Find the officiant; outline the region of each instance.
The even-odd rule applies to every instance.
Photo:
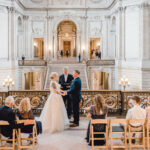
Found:
[[[59,78],[59,84],[61,85],[61,89],[64,91],[68,91],[66,90],[70,89],[71,84],[73,80],[74,79],[72,75],[68,73],[69,71],[68,67],[64,67],[64,72]],[[65,95],[67,96],[63,96],[64,103],[66,107],[69,120],[71,117],[72,107],[70,97],[69,99],[69,95]]]

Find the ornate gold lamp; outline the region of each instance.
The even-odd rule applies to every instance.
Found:
[[[127,77],[125,76],[124,76],[120,79],[119,84],[122,88],[123,87],[124,92],[126,88],[128,86],[130,86],[130,82],[129,82]]]
[[[9,92],[10,88],[10,87],[14,87],[15,85],[14,80],[8,76],[7,77],[5,80],[4,78],[3,87],[7,87]]]

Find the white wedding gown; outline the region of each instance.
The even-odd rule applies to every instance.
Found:
[[[50,92],[51,92],[46,102],[42,112],[39,119],[42,123],[42,128],[44,133],[52,133],[61,132],[69,125],[69,121],[66,110],[62,97],[60,94],[56,94],[56,92],[54,90],[55,87],[58,91],[60,91],[60,86],[57,82],[53,81],[51,81],[50,88]],[[53,86],[54,84],[55,86],[54,88]]]

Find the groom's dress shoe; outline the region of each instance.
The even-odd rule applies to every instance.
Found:
[[[71,123],[70,127],[76,127],[80,125],[78,124],[74,124],[76,123],[72,124]]]

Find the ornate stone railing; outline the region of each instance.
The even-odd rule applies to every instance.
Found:
[[[30,91],[24,90],[26,91],[9,91],[8,94],[9,95],[14,97],[15,99],[15,106],[14,106],[16,110],[18,108],[21,100],[25,97],[29,97],[30,99],[31,105],[34,112],[35,113],[40,113],[45,103],[48,98],[48,95],[51,93],[48,91],[34,91],[28,90]]]
[[[87,61],[87,66],[98,66],[111,65],[115,65],[115,60],[100,60],[96,59],[92,59]]]
[[[22,61],[24,60],[19,60],[18,63],[19,66],[46,66],[47,64],[48,63],[44,60],[26,60]]]
[[[0,92],[0,105],[1,107],[4,103],[5,98],[8,96],[8,92]]]
[[[150,99],[150,91],[124,91],[123,93],[122,91],[123,106],[121,106],[125,109],[123,110],[126,111],[130,108],[132,107],[131,101],[130,100],[132,96],[136,96],[135,95],[140,97],[142,101],[141,104],[142,107],[144,108],[148,106],[148,102],[147,104],[148,100],[148,96]]]
[[[150,91],[129,91],[111,90],[105,90],[97,91],[83,90],[82,93],[82,99],[80,104],[80,108],[81,112],[85,112],[90,105],[94,104],[94,99],[95,95],[100,94],[104,96],[105,102],[104,100],[105,105],[110,113],[120,113],[120,114],[127,111],[130,107],[132,107],[130,103],[131,96],[137,95],[141,97],[142,101],[141,105],[143,106],[141,107],[146,107],[147,105],[147,100],[149,96],[150,98]],[[0,105],[3,105],[4,103],[5,98],[9,95],[9,96],[13,96],[15,99],[15,107],[13,108],[17,109],[19,106],[20,101],[25,97],[29,97],[31,102],[32,110],[33,108],[34,113],[40,113],[50,93],[48,90],[38,91],[28,91],[24,90],[26,91],[14,91],[4,92],[0,92]]]
[[[99,94],[103,95],[105,101],[104,102],[105,106],[107,107],[109,112],[117,112],[121,113],[122,111],[122,104],[121,95],[121,91],[117,90],[108,90],[96,91],[84,90],[83,92],[82,90],[82,95],[81,108],[82,110],[86,110],[85,109],[93,104],[94,104],[94,100],[93,102],[95,95]]]

